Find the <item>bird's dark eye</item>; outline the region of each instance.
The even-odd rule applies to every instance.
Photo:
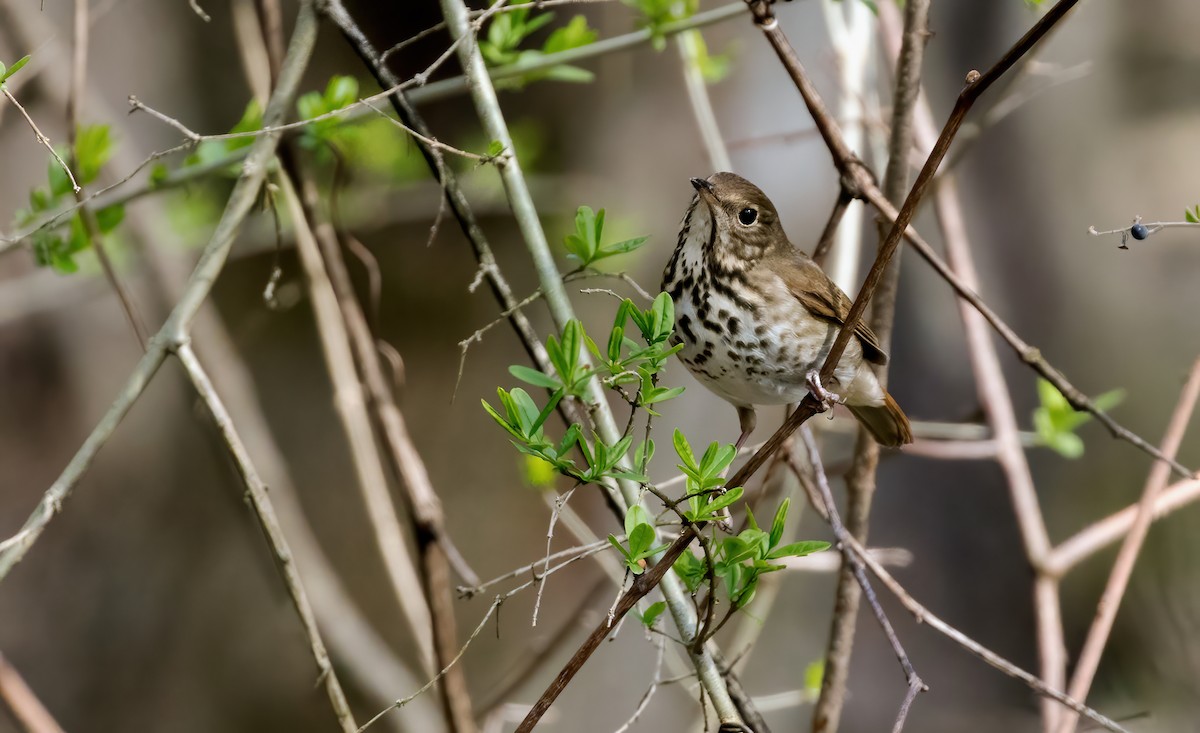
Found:
[[[739,220],[742,225],[747,226],[753,225],[756,221],[758,216],[757,210],[753,208],[745,208],[739,212],[738,217]]]

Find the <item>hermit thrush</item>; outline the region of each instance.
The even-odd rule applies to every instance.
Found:
[[[913,441],[909,421],[866,362],[885,364],[887,359],[874,333],[861,321],[835,369],[831,384],[822,386],[817,375],[851,307],[851,301],[809,256],[792,244],[782,228],[776,208],[759,188],[734,173],[720,172],[707,179],[691,178],[696,193],[684,216],[675,251],[665,269],[662,287],[674,300],[676,319],[675,342],[684,345],[678,356],[700,382],[737,409],[741,430],[739,448],[755,427],[754,405],[795,403],[811,391],[824,402],[843,402],[882,446],[898,446]]]

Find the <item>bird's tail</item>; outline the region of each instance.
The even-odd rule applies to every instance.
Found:
[[[872,435],[879,444],[888,447],[897,447],[913,442],[910,422],[905,414],[889,393],[885,393],[884,404],[876,406],[852,405],[848,406],[855,417]]]

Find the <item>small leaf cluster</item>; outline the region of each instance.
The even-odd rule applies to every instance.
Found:
[[[656,539],[655,526],[647,510],[640,505],[634,505],[627,510],[624,522],[626,538],[624,545],[615,535],[608,535],[608,540],[623,557],[627,570],[634,575],[639,575],[645,570],[648,559],[666,549],[666,545],[653,546]],[[647,623],[643,614],[643,622],[649,624],[653,623],[653,617]]]
[[[38,229],[31,237],[36,264],[43,266],[49,266],[62,273],[74,273],[80,268],[74,257],[91,246],[81,213],[77,212],[71,217],[66,236],[49,228]],[[81,186],[94,182],[112,155],[114,144],[109,125],[81,125],[77,130],[72,159],[74,177]],[[30,208],[17,211],[17,225],[26,226],[59,207],[74,194],[70,179],[56,159],[49,155],[47,172],[48,186],[31,189],[29,196]],[[124,216],[124,204],[115,204],[94,211],[95,221],[101,235],[111,234],[122,221]],[[11,73],[20,67],[16,64],[6,72]]]
[[[668,346],[674,330],[674,304],[668,293],[659,293],[649,310],[640,310],[630,299],[625,299],[619,307],[604,351],[592,339],[586,338],[587,346],[598,362],[598,369],[607,373],[604,382],[611,387],[635,383],[639,385],[634,404],[645,409],[651,415],[658,415],[651,406],[674,398],[684,391],[683,387],[670,388],[658,385],[657,379],[668,358],[681,349],[682,345]],[[631,319],[645,342],[644,348],[625,336],[626,328]]]
[[[203,140],[196,146],[195,150],[184,159],[182,167],[207,166],[226,159],[235,151],[253,145],[254,137],[250,135],[224,139]],[[228,132],[233,133],[248,133],[261,130],[263,126],[262,110],[257,101],[252,99],[247,104],[239,120]],[[150,179],[152,186],[165,182],[169,172],[165,165],[159,164],[152,169]],[[236,177],[241,170],[237,165],[231,164],[220,171],[228,177]]]
[[[30,56],[26,55],[7,68],[3,62],[0,62],[0,86],[21,69],[30,60]]]
[[[759,528],[751,510],[747,507],[748,527],[736,536],[726,537],[715,543],[714,577],[722,579],[733,608],[741,608],[752,602],[760,577],[764,574],[782,569],[784,565],[774,562],[786,557],[800,557],[829,549],[829,543],[822,541],[804,541],[781,545],[790,500],[785,499],[776,512],[769,532]],[[690,592],[696,592],[708,576],[706,564],[692,552],[684,552],[673,568]]]
[[[1084,454],[1084,441],[1074,432],[1082,425],[1092,419],[1092,415],[1086,412],[1075,410],[1057,388],[1047,380],[1039,378],[1037,385],[1040,406],[1034,410],[1033,421],[1037,436],[1037,444],[1051,448],[1068,459],[1077,459]],[[1093,401],[1100,410],[1109,410],[1119,404],[1124,396],[1124,390],[1117,389],[1105,393],[1096,397]]]
[[[1185,209],[1185,221],[1192,223],[1200,223],[1200,204],[1198,204],[1190,209]]]
[[[564,242],[569,258],[578,261],[580,268],[587,268],[602,259],[631,252],[641,247],[648,240],[647,236],[637,237],[605,245],[602,241],[605,213],[604,208],[595,213],[589,206],[582,206],[577,209],[575,220],[575,231],[565,237]]]
[[[666,25],[684,20],[694,15],[698,8],[699,0],[620,0],[626,5],[639,12],[639,26],[648,29],[651,33],[651,41],[654,48],[659,51],[663,50],[666,45],[666,37],[663,30]]]
[[[634,612],[639,618],[646,628],[652,628],[656,621],[667,608],[665,601],[658,601],[649,605],[644,613],[640,613]]]
[[[686,492],[687,508],[683,514],[690,522],[707,522],[717,518],[718,514],[743,496],[743,487],[725,489],[725,479],[723,474],[736,456],[736,450],[732,444],[711,443],[698,462],[686,437],[676,428],[673,437],[674,447],[681,461],[678,467],[686,477]]]
[[[597,348],[578,321],[572,320],[566,324],[560,337],[549,336],[546,343],[547,356],[554,369],[553,375],[522,365],[510,365],[509,372],[520,381],[552,391],[545,407],[539,408],[529,394],[520,387],[510,390],[497,389],[502,409],[493,408],[486,400],[481,403],[490,416],[515,439],[514,444],[519,451],[543,460],[560,473],[585,483],[601,483],[610,477],[645,482],[645,476],[624,470],[618,465],[632,446],[632,436],[627,435],[610,445],[594,434],[590,445],[583,437],[583,428],[577,423],[572,424],[558,441],[551,440],[544,434],[544,423],[562,399],[569,397],[583,398],[588,381],[597,372],[582,361],[582,350],[584,341],[593,351]],[[618,350],[621,363],[632,364],[636,359],[652,380],[656,372],[649,372],[647,364],[655,363],[659,369],[664,358],[661,343],[641,348],[631,341],[619,340],[640,355],[626,357]],[[653,454],[651,443],[638,446],[635,455],[642,466]],[[666,330],[665,341],[673,330],[673,324],[659,321],[655,327]],[[585,464],[582,468],[569,456],[576,449],[582,454]],[[669,397],[655,393],[651,398],[664,399]],[[636,380],[642,378],[635,372],[631,372]]]
[[[324,92],[310,91],[300,96],[296,103],[297,111],[301,120],[316,120],[305,127],[299,142],[307,148],[312,149],[323,147],[325,143],[334,141],[335,131],[342,127],[341,120],[333,116],[323,119],[315,119],[350,106],[358,100],[359,92],[359,83],[354,77],[342,75],[334,75],[328,83]]]
[[[574,16],[566,25],[552,31],[539,49],[521,49],[529,37],[552,21],[555,15],[551,12],[532,14],[532,8],[517,7],[517,9],[499,13],[491,20],[485,37],[479,41],[479,48],[486,63],[491,66],[507,66],[519,63],[529,63],[547,55],[589,45],[597,39],[598,33],[588,26],[586,18],[581,15]],[[548,68],[523,74],[518,77],[503,80],[498,86],[519,87],[542,79],[576,83],[589,83],[595,78],[591,71],[565,64],[559,64]],[[509,3],[510,8],[525,3]]]

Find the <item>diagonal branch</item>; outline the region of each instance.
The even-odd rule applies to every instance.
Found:
[[[357,727],[317,626],[315,615],[304,588],[291,551],[277,518],[267,487],[257,472],[228,412],[187,340],[173,346],[173,350],[183,365],[198,394],[212,415],[222,436],[234,459],[238,472],[247,488],[248,498],[278,564],[280,573],[309,640],[319,671],[319,679],[324,685],[342,729],[345,733],[353,733]]]
[[[174,309],[156,335],[149,340],[146,351],[115,400],[18,533],[0,544],[0,582],[22,560],[53,518],[57,515],[74,487],[125,416],[145,390],[170,351],[175,350],[198,381],[198,365],[188,345],[190,328],[226,261],[237,232],[252,209],[280,139],[280,134],[267,134],[255,140],[216,227]],[[261,503],[258,514],[279,559],[284,578],[296,606],[336,716],[345,732],[356,730],[339,683],[327,655],[299,577],[268,502]],[[312,0],[302,1],[278,85],[264,112],[264,123],[275,124],[282,120],[294,97],[316,41],[317,23]],[[248,483],[252,469],[238,438],[227,440]],[[219,423],[227,416],[219,401],[207,402]]]
[[[1150,470],[1134,521],[1121,546],[1104,590],[1097,605],[1096,615],[1090,628],[1071,679],[1069,690],[1072,696],[1080,700],[1086,699],[1135,565],[1153,518],[1155,500],[1161,495],[1169,477],[1169,467],[1163,463],[1156,463]],[[1168,425],[1161,447],[1165,454],[1174,455],[1179,448],[1200,396],[1200,360],[1196,360],[1192,368],[1177,405]],[[1058,733],[1074,733],[1079,715],[1069,712],[1061,718]]]
[[[918,98],[928,20],[929,0],[909,0],[905,5],[903,38],[895,77],[891,126],[883,194],[891,201],[900,200],[908,186],[909,168],[908,152],[912,147],[914,111]],[[834,612],[825,660],[826,664],[819,695],[813,711],[813,730],[818,731],[837,731],[845,699],[860,602],[863,593],[870,595],[862,569],[847,559],[840,571],[835,592]],[[865,429],[859,428],[850,472],[846,475],[848,531],[861,543],[867,543],[871,507],[875,490],[880,447]],[[875,295],[870,323],[885,351],[890,349],[900,265],[898,253],[884,271]],[[875,370],[881,384],[886,390],[887,368],[880,365]],[[881,242],[886,231],[884,222],[880,221],[878,227]],[[908,675],[911,690],[916,679],[915,673]],[[847,198],[846,191],[841,191],[839,200]]]

